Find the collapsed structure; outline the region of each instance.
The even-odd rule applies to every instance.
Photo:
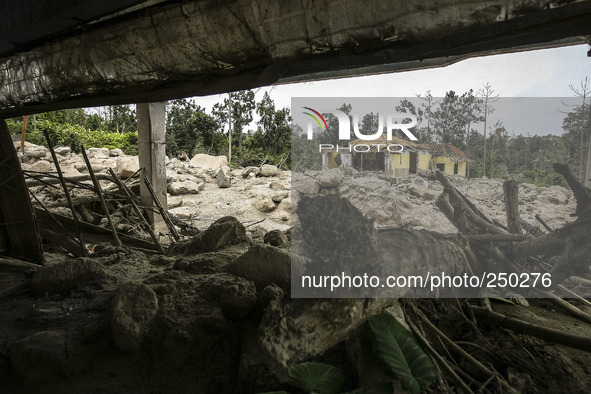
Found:
[[[346,149],[342,147],[330,151],[322,150],[322,166],[329,168],[336,168],[341,165],[349,166],[359,171],[373,171],[384,172],[388,177],[399,178],[430,171],[437,170],[449,175],[466,176],[467,166],[469,160],[463,152],[452,144],[448,143],[442,143],[434,145],[416,143],[396,137],[389,140],[384,136],[370,142],[358,139],[351,142]],[[390,150],[385,147],[396,145],[396,149]]]
[[[548,300],[566,313],[543,309],[546,320],[536,315],[521,296],[506,294],[484,298],[481,305],[469,300],[415,302],[389,298],[292,300],[290,294],[290,230],[248,235],[245,226],[233,217],[223,217],[166,250],[162,247],[96,245],[91,257],[84,256],[84,226],[74,217],[66,227],[67,237],[54,237],[54,243],[70,241],[66,248],[82,257],[44,252],[19,164],[4,121],[0,121],[0,160],[2,224],[0,236],[2,259],[0,374],[9,391],[54,392],[259,392],[279,389],[296,390],[285,367],[310,359],[341,365],[346,374],[345,390],[383,388],[386,393],[412,386],[417,393],[422,376],[409,369],[403,380],[391,369],[378,368],[379,354],[395,355],[391,341],[374,341],[367,335],[368,319],[379,313],[405,323],[422,346],[412,345],[412,353],[439,365],[433,391],[555,392],[588,390],[591,343],[585,324],[591,322],[586,301]],[[0,116],[7,117],[65,108],[139,102],[140,165],[149,175],[142,188],[151,208],[164,190],[164,100],[251,88],[267,84],[381,73],[445,65],[472,56],[585,43],[591,31],[591,1],[558,2],[520,1],[379,1],[271,2],[240,0],[230,2],[138,0],[58,2],[51,0],[15,0],[0,2]],[[588,267],[591,199],[565,167],[557,166],[577,200],[576,220],[558,229],[548,228],[545,234],[520,220],[516,185],[505,184],[507,227],[484,214],[441,173],[435,173],[444,190],[435,203],[460,233],[451,237],[408,228],[379,229],[333,191],[340,183],[324,177],[307,181],[305,204],[314,209],[301,221],[307,240],[316,247],[344,234],[369,257],[363,264],[379,263],[392,248],[403,251],[410,262],[422,262],[421,252],[434,261],[482,273],[483,264],[538,267],[556,274],[557,282],[589,288],[588,277],[566,278],[571,271]],[[449,146],[429,152],[433,166],[460,173],[461,156]],[[137,220],[145,219],[134,192],[111,173],[118,190],[113,197],[125,201]],[[428,150],[415,148],[416,160],[389,157],[401,174],[424,165]],[[357,227],[335,225],[332,219],[347,210],[360,219]],[[433,244],[447,249],[450,261],[442,261]],[[425,248],[410,249],[403,239],[413,240]],[[522,334],[514,335],[495,329],[500,325]],[[411,365],[405,353],[398,365]],[[25,217],[13,215],[25,205]],[[307,268],[304,255],[296,267]],[[147,222],[142,227],[155,237]],[[167,208],[163,198],[158,210]]]

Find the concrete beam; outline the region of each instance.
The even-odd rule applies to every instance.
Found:
[[[144,175],[148,178],[152,185],[156,195],[164,208],[167,209],[167,188],[166,175],[165,152],[166,143],[165,142],[165,118],[166,102],[157,102],[155,103],[147,103],[137,104],[138,134],[138,146],[139,162],[140,168],[144,168]],[[148,216],[148,221],[153,224],[155,230],[166,231],[166,226],[160,215],[149,211]],[[151,195],[142,181],[140,189],[141,199],[143,203],[155,206]]]
[[[0,116],[12,116],[60,108],[144,102],[233,91],[289,81],[346,76],[443,65],[470,56],[543,47],[549,45],[565,45],[585,42],[585,36],[591,34],[591,0],[557,3],[556,7],[548,7],[537,0],[512,1],[500,0],[476,1],[470,0],[418,1],[342,0],[288,2],[282,1],[236,0],[231,2],[168,2],[131,15],[123,21],[115,18],[110,25],[97,24],[58,40],[44,42],[34,48],[0,59]]]

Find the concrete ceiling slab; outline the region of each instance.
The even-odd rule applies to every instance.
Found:
[[[300,1],[264,0],[139,2],[135,1],[105,1],[103,6],[91,7],[89,1],[77,0],[74,7],[59,9],[60,2],[45,0],[40,5],[57,4],[48,11],[49,19],[58,21],[53,32],[44,21],[28,34],[21,29],[10,34],[1,29],[0,41],[13,45],[21,37],[21,47],[14,46],[0,58],[0,116],[12,116],[61,108],[157,101],[189,96],[219,93],[278,83],[407,70],[448,64],[467,57],[545,47],[583,43],[591,32],[591,0],[568,2],[544,3],[535,0],[505,1],[444,0],[435,2],[428,0],[359,1],[355,0]],[[15,6],[12,19],[27,14]],[[3,6],[20,2],[15,0],[2,2]],[[39,17],[42,6],[32,14]],[[76,25],[72,20],[88,20]]]

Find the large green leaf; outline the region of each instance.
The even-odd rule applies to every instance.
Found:
[[[344,376],[340,369],[330,365],[312,362],[307,362],[305,363],[298,364],[289,368],[288,372],[291,377],[299,382],[303,387],[305,389],[311,393],[324,394],[337,394],[344,380]]]
[[[384,312],[369,319],[369,324],[374,336],[375,352],[376,356],[385,366],[387,375],[392,378],[400,380],[404,388],[414,394],[420,393],[420,388],[426,386],[437,378],[435,367],[428,356],[416,342],[411,333],[403,326],[389,313]]]

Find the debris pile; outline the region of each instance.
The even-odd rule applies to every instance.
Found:
[[[352,250],[365,253],[367,266],[382,261],[381,256],[395,248],[403,258],[422,264],[428,257],[437,263],[482,270],[482,264],[535,264],[572,285],[571,268],[577,262],[589,263],[589,197],[562,166],[557,167],[571,189],[512,184],[498,180],[448,179],[438,172],[433,179],[414,177],[395,180],[335,170],[294,174],[270,165],[231,170],[222,158],[200,156],[190,160],[167,160],[169,203],[168,239],[152,232],[144,222],[142,210],[160,208],[143,206],[136,197],[141,179],[134,159],[115,150],[89,150],[85,153],[94,171],[88,172],[85,158],[58,147],[54,151],[72,192],[69,199],[57,187],[63,180],[32,168],[54,168],[52,154],[30,145],[21,156],[46,248],[44,266],[0,257],[0,375],[6,392],[67,393],[92,392],[132,392],[219,393],[284,391],[300,393],[295,371],[315,367],[338,371],[340,391],[362,389],[388,392],[420,388],[434,392],[528,392],[585,391],[591,383],[588,367],[591,363],[591,304],[583,300],[525,300],[517,294],[488,295],[479,300],[416,300],[388,298],[291,299],[291,270],[315,269],[311,257],[292,254],[302,241],[313,247],[332,242],[330,235],[358,240],[339,252],[345,270]],[[412,365],[410,357],[426,359],[431,379],[423,379],[412,370],[403,378],[387,362]],[[383,336],[411,338],[413,357],[407,350],[385,361],[384,354],[394,354]],[[354,228],[339,225],[338,216],[345,211],[357,216],[360,224]],[[291,200],[293,194],[294,224],[305,236],[292,242]],[[574,280],[583,288],[591,283],[586,272]],[[432,245],[446,244],[445,253]]]

